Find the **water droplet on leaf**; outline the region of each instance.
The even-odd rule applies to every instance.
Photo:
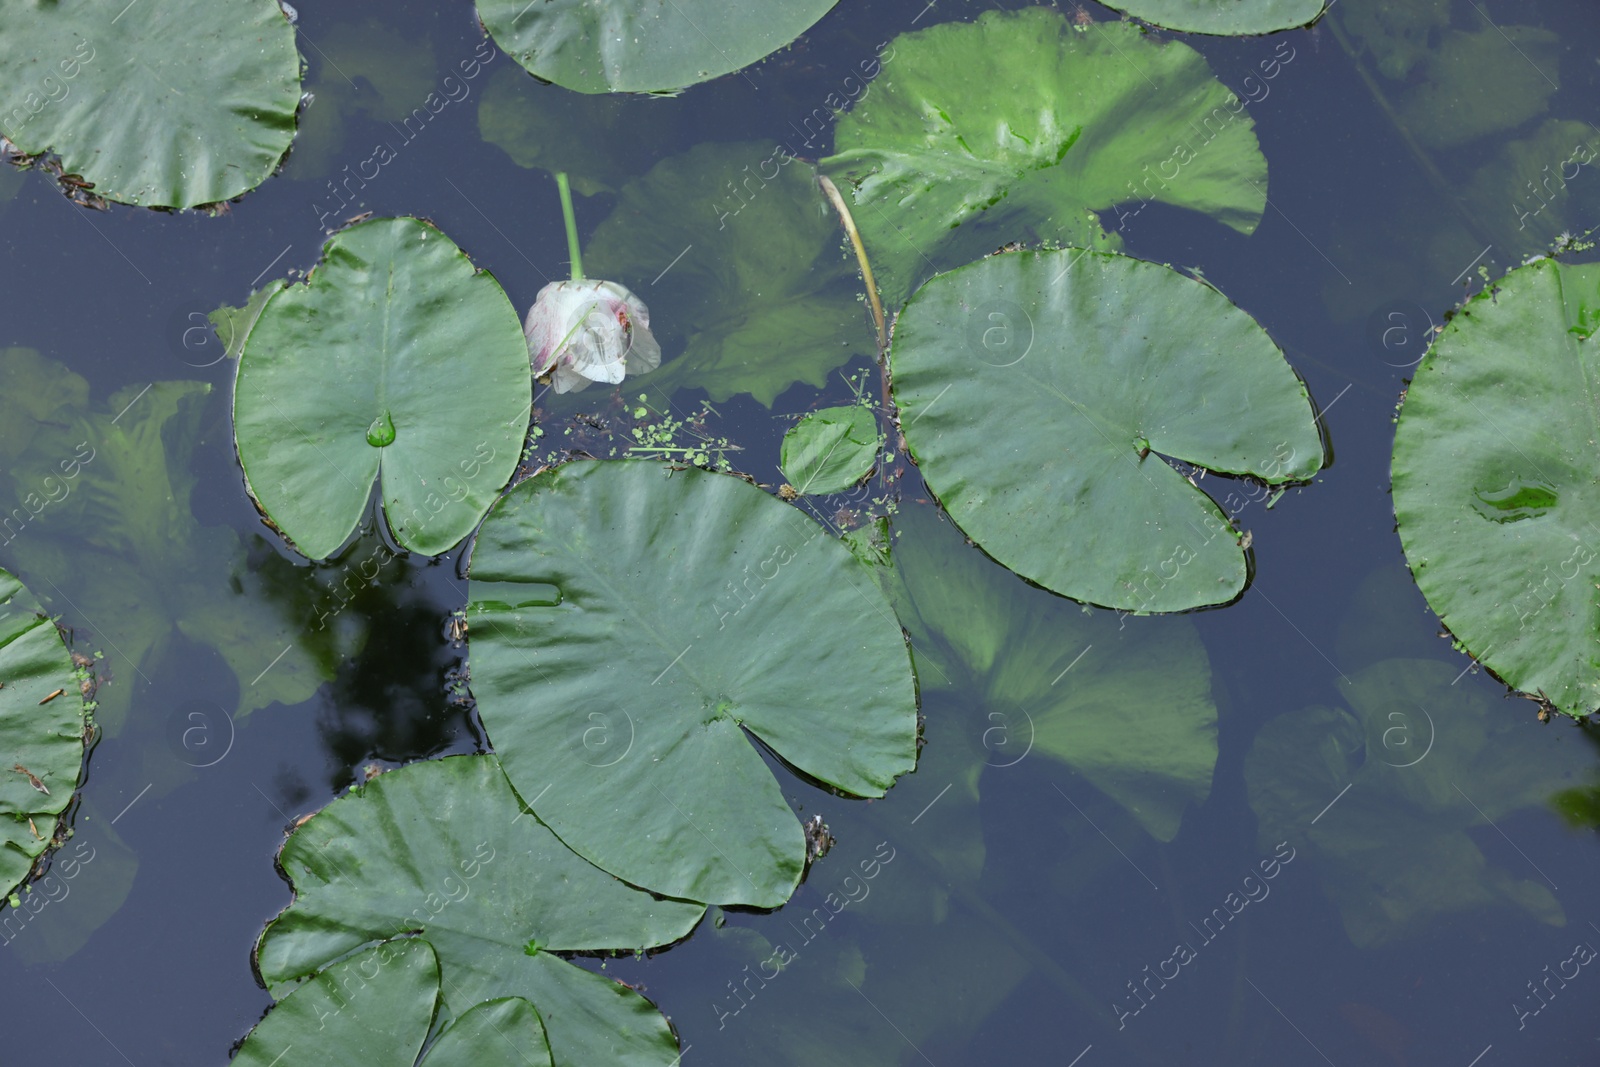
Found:
[[[366,435],[367,442],[374,447],[383,447],[392,443],[395,439],[395,428],[390,413],[386,410],[378,415],[369,426]]]

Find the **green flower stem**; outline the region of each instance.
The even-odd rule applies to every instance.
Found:
[[[581,255],[570,189],[567,176],[563,171],[555,174],[559,192],[569,250],[572,281],[584,281],[581,260]]]

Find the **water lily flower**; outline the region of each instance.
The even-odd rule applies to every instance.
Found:
[[[625,287],[610,281],[579,279],[548,284],[538,294],[525,319],[525,334],[535,377],[549,374],[556,393],[585,389],[592,382],[619,384],[627,374],[641,375],[660,366],[661,350],[650,331],[647,306]]]
[[[524,330],[535,378],[549,374],[556,393],[582,390],[592,382],[618,384],[630,373],[637,375],[656,369],[660,363],[660,348],[649,329],[648,309],[641,300],[619,283],[585,279],[582,268],[580,248],[567,174],[555,173],[571,262],[571,280],[547,284],[538,294],[525,319]]]

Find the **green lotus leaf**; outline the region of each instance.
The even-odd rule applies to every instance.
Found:
[[[59,817],[74,798],[83,762],[86,712],[72,658],[54,622],[17,578],[0,570],[0,714],[0,898],[8,894],[27,877],[36,859],[54,844]]]
[[[1186,619],[1119,619],[1110,612],[1094,612],[1019,582],[965,543],[958,530],[925,509],[906,506],[897,518],[894,551],[898,614],[911,633],[924,692],[945,695],[939,710],[967,717],[967,732],[984,748],[973,768],[1017,765],[1033,751],[1066,764],[1127,809],[1147,832],[1163,842],[1175,838],[1186,805],[1203,803],[1209,794],[1218,750],[1209,661],[1194,625]]]
[[[798,493],[816,495],[842,492],[852,487],[872,470],[883,441],[874,412],[869,408],[858,404],[811,411],[784,435],[780,466],[785,477]]]
[[[665,156],[677,139],[678,124],[683,113],[683,102],[632,96],[593,96],[544,83],[509,65],[489,78],[477,111],[481,139],[502,148],[519,167],[568,173],[572,188],[585,196],[617,192],[628,180],[644,174],[654,162]]]
[[[7,75],[0,84],[0,132],[27,154],[56,152],[64,172],[80,174],[100,197],[151,207],[186,207],[228,200],[256,187],[273,173],[292,142],[300,96],[300,65],[293,30],[276,0],[238,0],[232,3],[128,3],[124,0],[91,0],[63,5],[52,0],[17,0],[0,10],[0,67]]]
[[[7,473],[0,483],[0,560],[37,588],[52,612],[69,619],[86,647],[99,649],[108,658],[98,670],[96,721],[109,735],[119,732],[136,687],[169,646],[175,630],[217,649],[239,680],[238,715],[277,702],[290,706],[308,699],[354,649],[333,631],[313,626],[312,590],[282,602],[264,594],[276,584],[304,589],[303,572],[269,551],[255,553],[231,528],[199,526],[188,503],[195,485],[192,464],[205,420],[208,383],[186,381],[131,385],[91,408],[86,380],[29,349],[0,349],[0,457]],[[179,769],[168,759],[162,772]]]
[[[284,535],[311,559],[327,558],[350,537],[368,506],[373,481],[378,479],[388,524],[401,546],[434,556],[456,545],[474,528],[516,466],[528,423],[532,383],[527,349],[516,312],[493,276],[479,271],[445,235],[421,219],[397,218],[364,222],[332,237],[307,282],[274,291],[248,336],[238,366],[234,398],[235,440],[251,494]]]
[[[440,1003],[441,969],[434,950],[424,939],[404,939],[381,943],[321,970],[277,1003],[247,1037],[232,1062],[250,1067],[311,1067],[337,1063],[397,1067],[550,1067],[552,1057],[538,1013],[524,999],[506,998],[478,1004],[453,1021],[419,1060]]]
[[[669,351],[680,340],[685,349],[639,383],[664,392],[702,387],[715,402],[746,392],[766,406],[796,381],[820,388],[831,371],[857,354],[872,355],[877,349],[860,301],[861,283],[842,251],[839,222],[816,185],[816,173],[809,165],[766,143],[704,144],[658,163],[646,176],[625,186],[611,215],[598,226],[583,253],[587,274],[619,281],[648,299],[652,329]]]
[[[553,0],[533,6],[517,0],[478,0],[478,17],[499,46],[538,78],[584,93],[627,92],[671,92],[739,70],[790,44],[832,8],[836,0],[676,0],[665,7],[647,0]]]
[[[854,213],[886,297],[897,304],[926,275],[968,262],[1009,242],[1027,239],[1062,244],[1119,246],[1117,234],[1106,234],[1096,213],[1139,200],[1140,209],[1119,213],[1118,230],[1150,200],[1206,212],[1241,233],[1253,233],[1265,207],[1267,167],[1244,103],[1213,77],[1204,59],[1185,43],[1156,43],[1129,23],[1098,23],[1077,33],[1062,15],[1044,7],[986,13],[972,23],[949,23],[901,36],[869,93],[837,124],[834,155],[822,162],[823,171],[854,190]]]
[[[1563,910],[1537,869],[1516,859],[1508,869],[1491,864],[1469,831],[1485,830],[1519,810],[1540,807],[1561,783],[1578,781],[1593,761],[1582,738],[1543,731],[1533,715],[1518,715],[1478,687],[1451,685],[1457,669],[1440,661],[1391,659],[1354,674],[1339,686],[1352,711],[1317,706],[1278,717],[1261,729],[1245,762],[1245,775],[1263,849],[1287,840],[1310,850],[1326,896],[1340,910],[1347,933],[1360,948],[1373,947],[1420,931],[1440,917],[1511,904],[1547,924],[1563,925]]]
[[[514,786],[570,848],[630,883],[683,899],[775,907],[790,896],[805,864],[803,831],[760,754],[763,745],[811,777],[856,796],[878,796],[915,764],[916,704],[908,654],[899,625],[868,569],[814,521],[740,478],[693,469],[673,471],[647,461],[568,463],[519,484],[494,507],[476,537],[469,572],[469,666],[479,714]]]
[[[1093,604],[1145,612],[1173,611],[1232,600],[1246,584],[1246,558],[1231,524],[1214,502],[1161,457],[1274,483],[1307,479],[1323,465],[1323,451],[1307,392],[1265,331],[1215,289],[1158,265],[1115,254],[1067,250],[997,255],[934,278],[917,292],[897,319],[891,351],[893,389],[908,447],[928,484],[963,530],[997,561],[1047,589]]]
[[[1582,716],[1600,707],[1600,491],[1593,455],[1597,418],[1589,384],[1600,370],[1600,349],[1591,337],[1600,323],[1600,265],[1566,266],[1546,259],[1512,271],[1472,299],[1453,317],[1419,366],[1399,415],[1392,460],[1393,492],[1398,529],[1410,568],[1429,604],[1469,652],[1511,687],[1543,697],[1569,715]]]
[[[1420,143],[1432,149],[1453,147],[1516,126],[1547,111],[1547,102],[1559,85],[1559,39],[1555,32],[1532,26],[1485,26],[1471,31],[1445,30],[1438,47],[1429,51],[1423,67],[1425,81],[1407,90],[1400,103],[1401,118]]]
[[[551,1050],[558,1064],[615,1063],[657,1067],[674,1062],[679,1052],[666,1021],[644,997],[560,958],[559,951],[648,949],[684,937],[703,915],[702,906],[654,898],[614,879],[570,851],[518,800],[494,756],[459,756],[416,763],[384,774],[337,800],[290,834],[278,862],[293,883],[296,899],[265,929],[256,953],[260,973],[275,993],[369,943],[413,932],[426,938],[438,953],[445,1002],[456,1014],[481,1001],[511,996],[533,1002],[546,1023]]]
[[[1109,7],[1153,25],[1173,30],[1215,35],[1245,35],[1264,34],[1307,25],[1317,19],[1324,9],[1325,0],[1115,0]]]

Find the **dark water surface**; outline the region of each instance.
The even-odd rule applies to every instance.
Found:
[[[1385,760],[1493,807],[1495,784],[1453,778],[1446,761],[1453,702],[1487,699],[1550,753],[1549,791],[1586,784],[1600,754],[1575,724],[1548,723],[1452,649],[1404,568],[1387,485],[1394,407],[1430,326],[1469,290],[1476,261],[1498,274],[1521,258],[1494,246],[1519,209],[1453,200],[1479,162],[1471,148],[1439,157],[1444,189],[1427,175],[1328,25],[1260,40],[1188,39],[1236,91],[1286,40],[1294,54],[1250,108],[1271,172],[1271,207],[1249,238],[1196,214],[1152,205],[1124,229],[1128,253],[1198,270],[1271,331],[1320,404],[1336,461],[1277,503],[1228,506],[1254,535],[1254,582],[1236,604],[1187,617],[1205,642],[1219,714],[1220,756],[1210,797],[1162,844],[1069,768],[1031,750],[1016,711],[943,695],[926,706],[985,763],[974,800],[972,767],[939,762],[936,730],[920,771],[876,803],[840,799],[777,770],[801,815],[822,812],[839,842],[781,912],[713,914],[688,941],[652,958],[583,962],[640,986],[675,1022],[690,1064],[1305,1064],[1593,1064],[1600,1052],[1590,972],[1531,991],[1586,942],[1600,946],[1600,906],[1587,899],[1600,865],[1596,836],[1538,805],[1466,829],[1484,859],[1483,880],[1560,906],[1520,907],[1505,895],[1358,943],[1327,886],[1343,875],[1304,830],[1283,845],[1260,841],[1243,770],[1257,730],[1285,712],[1343,702],[1339,682],[1393,656],[1435,660],[1457,678],[1421,716],[1402,715]],[[266,648],[256,676],[181,633],[136,663],[105,643],[104,621],[81,613],[104,574],[71,566],[44,576],[6,546],[0,556],[103,661],[127,711],[92,755],[75,838],[95,850],[65,897],[0,946],[0,1063],[219,1064],[271,1002],[251,971],[254,938],[290,896],[272,861],[288,825],[345,790],[367,767],[483,747],[470,709],[452,683],[464,653],[445,628],[466,597],[457,559],[391,561],[335,620],[361,648],[309,701],[229,715],[274,667]],[[244,493],[228,417],[232,365],[196,323],[265,279],[313,266],[327,225],[360,211],[428,216],[501,282],[519,309],[567,265],[553,182],[478,137],[481,88],[512,62],[497,53],[470,91],[405,143],[354,203],[337,211],[327,180],[400,136],[374,116],[377,90],[363,75],[312,107],[343,108],[341,126],[221,218],[74,207],[37,171],[0,210],[0,346],[31,347],[87,378],[97,407],[121,389],[181,378],[211,383],[192,466],[194,520],[238,531],[281,617],[315,627],[314,570],[281,551]],[[907,29],[980,14],[981,4],[845,1],[793,49],[670,101],[683,148],[703,141],[805,140],[794,132],[882,42]],[[370,40],[373,70],[434,57],[422,93],[480,45],[472,4],[304,2],[298,15],[310,87],[341,77],[321,41]],[[1550,27],[1562,40],[1556,116],[1600,122],[1600,10],[1581,0],[1475,1],[1485,20]],[[784,416],[818,406],[818,392],[798,386],[769,411],[747,400],[720,405],[714,432],[745,446],[738,465],[773,483]],[[1200,925],[1273,856],[1282,861],[1266,892],[1217,933]],[[1395,795],[1390,851],[1433,848],[1428,815]],[[1363,802],[1356,785],[1317,818],[1322,832]],[[1195,954],[1169,982],[1141,984],[1172,957],[1179,941]],[[371,534],[321,573],[326,584],[379,544]],[[781,943],[795,960],[772,981],[750,977]],[[612,200],[579,198],[580,225],[593,227]],[[1110,704],[1131,734],[1141,730],[1141,708]],[[1220,498],[1245,487],[1214,478],[1201,484]],[[905,507],[923,495],[912,471]],[[849,399],[837,375],[826,398]],[[45,522],[22,538],[56,536]]]

